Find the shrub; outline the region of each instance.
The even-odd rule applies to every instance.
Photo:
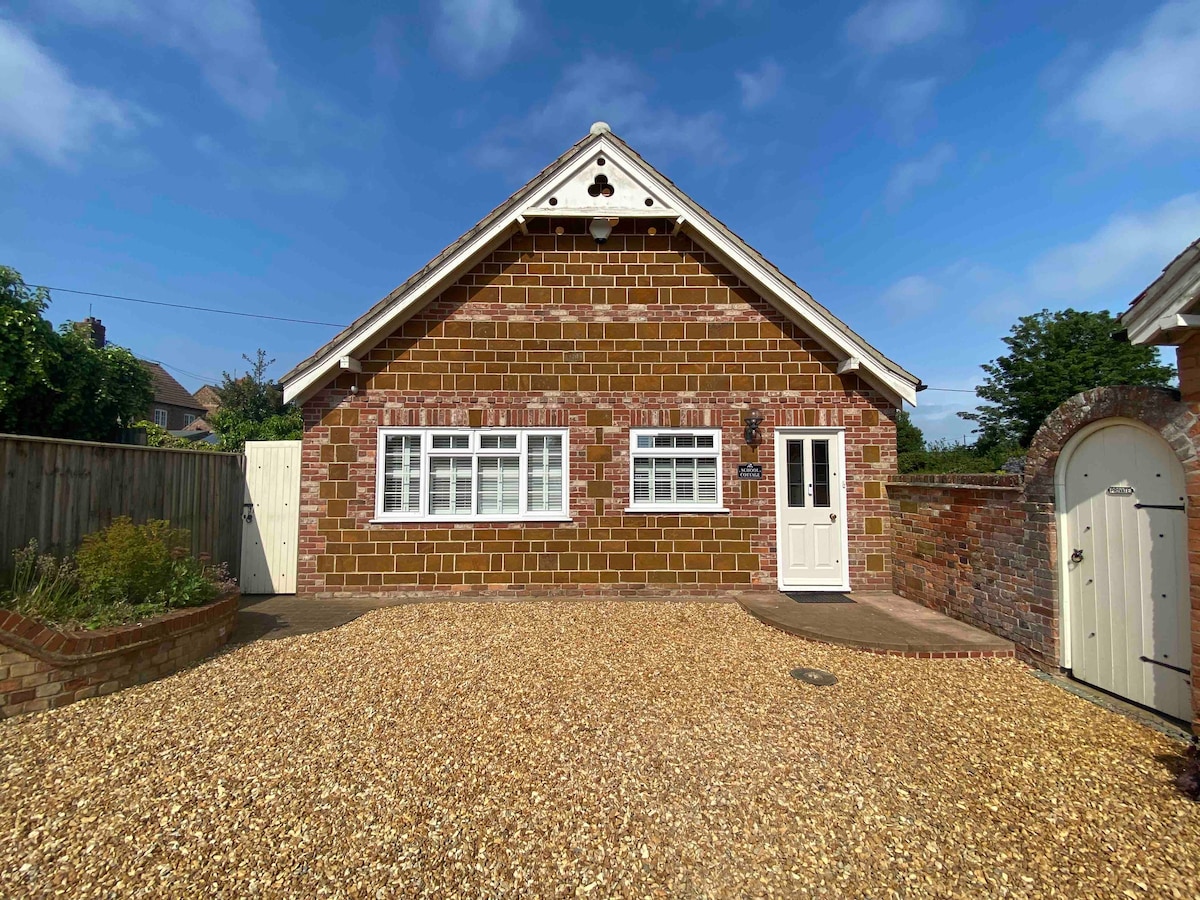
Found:
[[[24,548],[14,551],[14,566],[9,580],[8,593],[11,600],[10,607],[24,615],[37,616],[53,616],[69,618],[78,601],[78,573],[73,561],[69,559],[60,560],[51,554],[39,554],[38,543],[35,538]]]
[[[176,608],[201,605],[214,600],[235,586],[224,565],[211,566],[205,558],[197,559],[190,555],[190,534],[158,519],[139,526],[122,516],[101,532],[87,536],[73,559],[58,560],[53,555],[39,554],[36,541],[14,554],[14,568],[2,604],[21,613],[49,623],[98,627],[143,619]]]

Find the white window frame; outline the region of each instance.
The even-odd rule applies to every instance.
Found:
[[[185,426],[192,424],[197,418],[197,416],[193,414],[184,414],[184,422]]]
[[[640,428],[630,429],[629,454],[629,505],[624,512],[631,513],[729,513],[723,502],[724,478],[724,463],[722,449],[721,430],[716,428],[681,428]],[[634,473],[635,459],[646,457],[684,457],[688,458],[707,457],[716,459],[716,482],[717,492],[715,504],[687,503],[654,504],[636,503],[634,499]],[[655,436],[665,434],[689,434],[713,436],[713,448],[637,448],[637,441],[640,436]]]
[[[570,521],[570,451],[569,430],[564,428],[475,428],[453,427],[417,428],[407,427],[386,427],[378,429],[377,443],[374,523],[410,522],[515,522],[524,521],[545,522]],[[516,456],[519,460],[518,512],[514,514],[472,514],[433,515],[429,513],[429,456],[457,456],[472,459],[471,495],[473,507],[478,504],[479,456]],[[420,437],[420,480],[418,510],[409,512],[385,512],[383,508],[386,438],[397,435],[414,435]],[[559,512],[528,511],[528,439],[533,436],[559,436],[562,441],[562,508]],[[517,435],[516,451],[481,449],[481,435]],[[469,435],[468,449],[432,450],[432,438],[436,435]]]
[[[153,413],[154,424],[164,428],[168,427],[169,419],[169,411],[163,408],[155,407]],[[161,422],[160,419],[160,413],[161,415]]]

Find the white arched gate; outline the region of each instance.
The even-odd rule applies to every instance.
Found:
[[[1180,719],[1191,719],[1191,649],[1185,476],[1181,465],[1168,443],[1155,431],[1132,419],[1114,418],[1096,422],[1077,433],[1061,451],[1055,477],[1059,515],[1063,663],[1077,679]]]

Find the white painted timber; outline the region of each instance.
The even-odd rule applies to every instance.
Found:
[[[1191,719],[1191,650],[1186,539],[1186,486],[1182,466],[1163,438],[1134,420],[1113,418],[1083,432],[1064,448],[1056,478],[1061,489],[1060,523],[1065,629],[1068,644],[1064,661],[1076,678],[1179,719]]]
[[[241,588],[246,594],[295,594],[298,567],[301,441],[246,442],[245,502],[243,509]]]
[[[362,373],[362,368],[361,361],[351,356],[346,355],[341,357],[339,361],[339,368],[344,371],[348,371],[354,373]]]
[[[850,357],[839,362],[837,368],[837,373],[840,375],[859,370],[862,361],[856,357]]]
[[[850,590],[844,471],[844,433],[842,429],[778,428],[775,435],[778,582],[781,590]]]

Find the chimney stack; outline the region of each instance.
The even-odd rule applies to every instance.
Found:
[[[106,344],[106,330],[102,323],[99,319],[89,316],[81,324],[89,328],[93,344],[96,349],[102,349]]]

